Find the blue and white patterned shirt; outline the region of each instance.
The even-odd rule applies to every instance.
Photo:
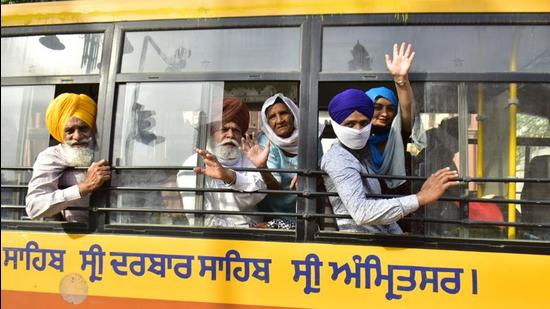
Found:
[[[360,174],[373,174],[367,170],[366,162],[360,162],[358,158],[336,141],[322,158],[321,167],[328,175],[323,177],[327,191],[338,191],[338,197],[334,196],[329,197],[335,214],[342,214],[351,215],[352,219],[337,219],[338,226],[340,231],[355,232],[399,234],[403,232],[396,222],[406,215],[418,209],[419,205],[416,195],[411,195],[397,198],[385,199],[377,199],[369,198],[368,194],[380,194],[381,190],[378,180],[374,178],[362,178]]]

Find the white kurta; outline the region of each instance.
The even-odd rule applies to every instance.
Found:
[[[89,207],[89,195],[81,199],[78,184],[85,179],[85,172],[81,170],[76,170],[69,168],[61,144],[44,149],[38,156],[33,167],[33,174],[28,186],[28,192],[26,198],[26,210],[28,215],[31,219],[46,218],[51,217],[61,212],[65,219],[69,221],[87,222],[88,215],[88,211],[70,210],[66,210],[66,208],[76,206]]]
[[[227,185],[221,180],[205,177],[205,188],[229,188],[243,192],[251,192],[249,193],[232,193],[208,192],[204,194],[204,210],[243,211],[257,211],[257,205],[266,195],[252,192],[267,188],[259,172],[247,172],[237,171],[235,184]],[[214,226],[231,227],[248,227],[260,222],[261,218],[255,216],[233,215],[204,215],[204,225],[210,227]],[[181,171],[177,174],[177,187],[196,188],[196,174],[191,170]],[[191,192],[181,192],[184,209],[195,210],[195,194]],[[240,159],[235,163],[231,165],[223,165],[228,168],[245,168],[254,167],[252,163],[241,153]],[[184,162],[183,166],[197,166],[197,156],[195,153]],[[191,214],[186,214],[190,225],[195,225],[195,215]]]

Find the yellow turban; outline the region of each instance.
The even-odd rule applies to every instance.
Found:
[[[46,126],[50,134],[58,141],[62,143],[64,140],[64,130],[67,123],[71,117],[75,117],[83,121],[93,129],[95,128],[95,121],[97,108],[95,101],[85,94],[64,93],[57,96],[50,104],[46,112]]]

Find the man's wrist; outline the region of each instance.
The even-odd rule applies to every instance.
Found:
[[[84,182],[83,182],[78,185],[78,186],[81,197],[84,197],[90,193],[91,193],[92,189],[90,185],[88,183]]]
[[[223,180],[225,184],[230,185],[231,185],[235,184],[236,178],[236,172],[231,169],[226,169],[226,175]]]
[[[423,193],[420,192],[416,193],[417,201],[418,199],[419,206],[423,206],[424,200],[422,196],[422,194]]]

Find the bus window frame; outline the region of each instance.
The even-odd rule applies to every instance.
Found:
[[[380,15],[373,15],[368,18],[363,15],[344,16],[340,15],[327,16],[323,18],[322,27],[353,27],[386,25],[390,26],[455,25],[465,26],[470,25],[516,25],[520,26],[527,25],[549,25],[548,14],[485,14],[398,14],[390,16]],[[425,83],[430,82],[456,82],[459,88],[459,84],[478,82],[511,83],[550,83],[550,74],[540,73],[510,72],[484,73],[409,73],[409,79],[413,82]],[[342,73],[326,73],[319,71],[318,83],[325,82],[393,82],[393,77],[388,73],[372,73],[368,72],[352,73],[348,72]],[[468,112],[465,102],[458,102],[459,116],[459,153],[467,153],[468,139],[466,135],[468,124],[465,118]],[[324,241],[332,241],[341,240],[342,233],[327,231],[318,231],[315,235],[315,240]],[[358,243],[365,243],[373,240],[358,236],[354,241]],[[499,239],[498,242],[507,242],[507,239]],[[412,241],[417,236],[409,236]],[[437,242],[441,242],[442,238],[437,238]],[[473,239],[465,237],[457,239]],[[322,48],[318,49],[322,54]]]
[[[308,28],[308,18],[301,16],[289,17],[248,18],[234,18],[210,20],[180,20],[129,22],[116,23],[111,54],[112,62],[110,66],[107,96],[106,101],[116,105],[116,86],[122,83],[133,82],[174,82],[197,81],[289,81],[299,83],[300,102],[308,102],[307,93],[304,89],[307,64],[304,50],[309,37]],[[122,60],[122,52],[125,32],[175,30],[250,28],[273,28],[276,27],[300,27],[300,58],[301,72],[271,72],[258,74],[258,72],[234,72],[162,73],[119,73]],[[123,226],[106,224],[106,213],[99,213],[97,232],[134,229],[146,232],[152,231],[174,230],[167,226],[152,227],[148,226]],[[180,232],[188,237],[199,234],[205,237],[219,237],[221,229],[217,229],[197,227],[178,227]],[[288,241],[297,239],[288,235],[295,232],[268,230],[262,230],[261,234],[265,237],[279,239],[283,238]],[[258,232],[247,229],[224,229],[239,239],[251,237],[256,240]],[[112,135],[114,118],[114,108],[110,107],[104,119],[112,119],[101,130],[105,136]],[[112,139],[108,144],[104,142],[100,147],[102,157],[108,157],[112,162]],[[298,220],[297,231],[302,227],[301,220]],[[304,162],[304,158],[299,153],[299,162]],[[298,202],[298,213],[300,208],[300,202]]]
[[[103,108],[98,111],[100,157],[112,158],[113,130],[117,85],[127,82],[206,81],[290,81],[299,83],[299,102],[308,102],[300,105],[300,114],[308,116],[301,119],[300,135],[317,132],[319,88],[321,82],[374,81],[392,81],[390,74],[340,73],[321,73],[322,35],[324,26],[348,26],[393,25],[399,26],[422,25],[549,25],[548,14],[536,13],[506,14],[438,14],[364,14],[354,15],[263,17],[121,22],[89,24],[19,27],[2,27],[2,37],[9,36],[94,32],[104,32],[104,40],[100,75],[44,76],[2,78],[2,86],[26,84],[77,83],[84,81],[97,81],[99,85],[98,104]],[[216,72],[200,73],[119,73],[125,31],[177,30],[261,27],[284,27],[299,26],[301,30],[300,56],[301,67],[299,72],[287,73]],[[239,239],[257,239],[283,241],[370,244],[399,247],[442,248],[489,251],[493,250],[509,252],[549,252],[548,244],[543,242],[475,239],[465,238],[450,239],[395,235],[380,235],[350,234],[318,231],[313,216],[316,212],[316,198],[313,194],[298,198],[297,212],[300,216],[295,231],[287,231],[199,228],[195,227],[177,228],[166,226],[155,227],[134,225],[119,227],[105,225],[105,213],[95,211],[99,207],[107,205],[106,194],[94,194],[91,210],[89,233],[120,233]],[[463,82],[550,82],[549,74],[533,73],[431,73],[410,73],[410,79],[414,82],[452,81]],[[318,148],[318,140],[301,138],[299,144],[299,168],[307,172],[299,178],[299,191],[316,192],[316,175],[310,172],[318,169],[317,151],[307,151]],[[62,230],[68,223],[51,223],[23,222],[19,224],[2,221],[2,229]]]

